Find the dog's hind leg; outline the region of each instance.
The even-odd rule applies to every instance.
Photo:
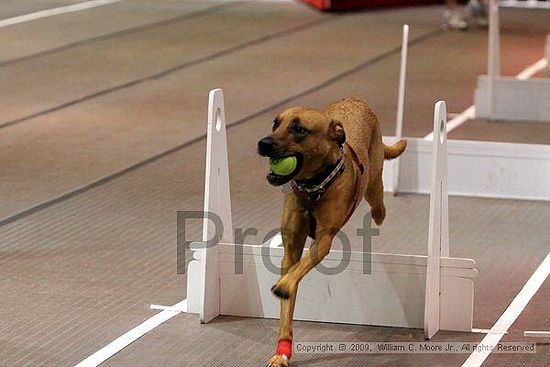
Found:
[[[384,193],[382,176],[383,160],[389,160],[399,157],[404,151],[407,145],[407,141],[401,140],[392,146],[388,146],[381,144],[382,150],[373,150],[369,151],[371,159],[370,164],[370,177],[365,194],[365,198],[371,208],[371,215],[377,225],[381,225],[385,219],[386,211],[384,203]],[[381,136],[379,136],[380,142],[381,142]],[[375,146],[379,148],[380,144]]]
[[[384,203],[384,194],[382,176],[381,171],[379,174],[371,178],[368,184],[366,192],[364,197],[369,204],[371,208],[371,213],[372,217],[377,225],[381,225],[385,217],[386,211]]]

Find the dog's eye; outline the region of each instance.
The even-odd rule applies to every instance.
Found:
[[[298,135],[305,135],[307,132],[302,126],[297,123],[295,123],[294,125],[293,123],[292,129],[293,133],[297,134]]]
[[[277,118],[273,120],[272,129],[272,131],[274,131],[278,128],[279,124],[279,122]]]

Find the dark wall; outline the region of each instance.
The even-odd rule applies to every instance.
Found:
[[[440,4],[445,2],[442,0],[329,0],[301,0],[319,9],[326,11],[339,11],[354,10],[385,7],[396,6],[408,6],[419,5]]]

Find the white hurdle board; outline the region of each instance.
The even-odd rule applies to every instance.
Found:
[[[449,195],[514,199],[550,201],[550,145],[546,145],[457,140],[447,140]],[[419,138],[407,138],[407,148],[400,158],[400,177],[399,188],[400,192],[429,194],[431,189],[430,173],[432,158],[432,141]],[[389,191],[393,186],[392,181],[394,177],[391,173],[394,161],[385,161],[383,173],[384,188]],[[399,140],[395,137],[384,137],[384,143],[392,144]]]
[[[321,264],[326,267],[336,267],[344,256],[349,256],[349,265],[336,274],[325,275],[315,269],[305,277],[300,285],[295,313],[295,320],[416,328],[427,327],[426,332],[430,338],[438,329],[471,331],[473,314],[474,279],[477,275],[474,260],[442,256],[448,253],[448,225],[448,211],[446,191],[437,189],[433,195],[430,213],[429,255],[409,255],[385,253],[371,253],[370,259],[360,252],[331,251]],[[188,312],[199,314],[203,323],[218,315],[227,315],[272,318],[279,318],[279,301],[269,290],[279,277],[278,271],[272,268],[279,265],[284,252],[277,242],[278,237],[263,245],[237,245],[230,241],[205,249],[203,243],[192,244],[193,258],[188,267],[187,294]],[[227,173],[227,149],[224,125],[218,129],[212,128],[213,122],[209,117],[205,198],[205,211],[214,212],[221,218],[225,229],[231,228],[231,209],[229,196],[223,197],[229,190],[229,181]],[[437,165],[432,172],[436,189],[446,182],[445,171],[446,121],[444,103],[440,101],[436,115],[437,139],[433,141]],[[212,111],[223,110],[221,90],[210,93],[209,116],[217,115]],[[211,237],[206,224],[203,239]],[[370,274],[363,271],[370,266]],[[439,130],[444,138],[439,140]],[[219,118],[222,125],[226,122]]]
[[[476,117],[497,121],[515,121],[550,122],[550,79],[541,78],[535,79],[507,77],[500,76],[500,35],[499,6],[543,9],[544,12],[550,10],[549,2],[532,0],[524,1],[509,1],[489,0],[489,22],[488,75],[479,76],[474,98]],[[548,41],[546,47],[546,60],[542,59],[543,63],[534,64],[540,71],[548,66]]]
[[[476,109],[476,117],[481,118],[486,118],[497,121],[508,121],[543,122],[550,123],[550,83],[550,79],[545,79],[541,78],[525,80],[519,80],[514,77],[510,77],[496,76],[492,83],[492,104],[489,100],[489,93],[487,92],[491,83],[488,76],[479,76],[474,97]]]
[[[543,0],[501,0],[499,4],[500,7],[518,8],[527,9],[535,9],[550,10],[550,2]]]

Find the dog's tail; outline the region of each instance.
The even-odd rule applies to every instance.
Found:
[[[407,141],[405,140],[401,140],[391,146],[384,145],[384,159],[389,160],[399,157],[403,152],[405,149],[407,145]]]

